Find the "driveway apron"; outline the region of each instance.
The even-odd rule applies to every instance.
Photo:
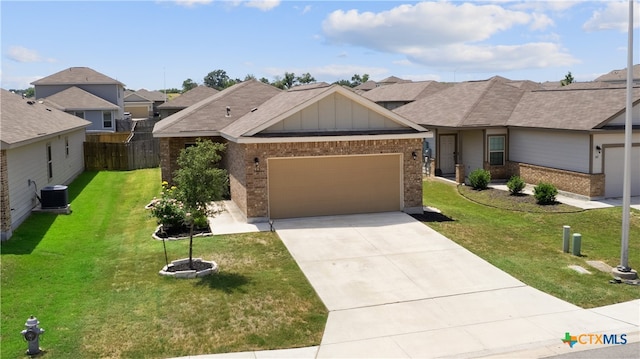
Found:
[[[583,309],[532,288],[519,281],[404,213],[381,213],[280,220],[274,224],[278,234],[330,312],[327,324],[317,357],[391,357],[398,358],[475,357],[545,348],[538,356],[551,355],[564,351],[562,339],[566,333],[638,333],[640,313],[638,302],[630,305],[632,313],[617,316],[607,312]]]

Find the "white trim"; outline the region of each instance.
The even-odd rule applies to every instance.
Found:
[[[233,142],[246,144],[249,143],[289,143],[312,142],[327,142],[350,141],[375,140],[411,139],[422,139],[427,137],[427,132],[423,132],[421,133],[397,134],[362,135],[353,134],[355,135],[319,136],[287,137],[246,137],[236,138],[223,134],[222,137]]]

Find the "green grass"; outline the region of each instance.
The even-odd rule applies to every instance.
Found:
[[[450,217],[453,221],[427,223],[434,229],[520,280],[529,285],[582,307],[587,308],[617,303],[640,298],[640,286],[621,284],[609,284],[612,275],[598,271],[586,264],[586,260],[600,260],[615,268],[620,262],[621,222],[622,211],[620,207],[582,211],[566,208],[561,213],[553,213],[554,208],[532,212],[523,211],[520,205],[515,206],[520,210],[513,210],[510,205],[503,206],[496,198],[488,205],[472,201],[462,196],[454,185],[438,180],[429,179],[424,182],[424,204],[440,209],[445,216]],[[637,270],[640,265],[640,212],[632,209],[629,248],[629,265]],[[562,252],[563,224],[571,226],[571,232],[582,234],[581,257]],[[584,275],[570,269],[568,265],[579,265],[591,271],[593,275]]]
[[[218,275],[192,280],[178,280],[157,275],[165,262],[162,242],[150,238],[156,224],[144,207],[160,190],[159,169],[124,172],[86,172],[69,186],[72,215],[34,214],[15,231],[12,240],[2,243],[1,340],[2,358],[23,357],[27,346],[20,334],[29,315],[36,315],[45,331],[40,343],[48,358],[161,358],[199,354],[311,346],[320,343],[328,312],[275,233],[262,233],[194,238],[194,256],[215,260],[221,268]],[[188,241],[167,241],[168,260],[188,257]]]

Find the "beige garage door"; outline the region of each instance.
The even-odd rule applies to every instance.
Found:
[[[284,159],[268,159],[268,184],[270,217],[274,219],[328,215],[397,211],[401,209],[402,193],[401,154],[382,154],[378,155],[288,158]]]
[[[149,111],[147,106],[125,106],[125,112],[130,112],[132,116],[132,118],[148,118],[149,116]]]
[[[623,193],[624,177],[624,147],[607,147],[604,151],[605,192],[605,197],[610,198],[622,197]],[[631,196],[640,196],[640,147],[636,146],[632,147],[631,160]]]

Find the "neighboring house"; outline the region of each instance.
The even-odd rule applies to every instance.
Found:
[[[161,138],[162,179],[170,182],[176,167],[175,160],[180,150],[193,143],[197,137],[205,137],[228,144],[222,165],[229,171],[231,198],[243,212],[249,221],[308,216],[389,211],[422,212],[422,179],[420,153],[426,129],[338,85],[318,84],[295,87],[287,91],[281,91],[269,85],[251,79],[233,86],[159,122],[154,129],[154,136]]]
[[[83,145],[85,138],[85,129],[89,126],[90,122],[58,110],[38,101],[29,100],[1,89],[1,96],[0,168],[1,198],[0,235],[2,240],[10,238],[14,229],[24,221],[38,204],[36,195],[43,187],[69,183],[84,170]]]
[[[627,75],[627,68],[618,70],[614,70],[606,74],[599,77],[594,80],[596,82],[604,82],[619,85],[626,85]],[[633,65],[633,72],[632,76],[634,85],[640,85],[640,64]]]
[[[490,170],[493,179],[507,179],[513,175],[519,175],[528,183],[536,184],[541,181],[551,182],[559,189],[591,198],[618,197],[622,194],[622,148],[624,132],[625,89],[595,84],[575,84],[548,91],[530,81],[517,82],[495,76],[489,80],[464,82],[396,109],[397,113],[433,131],[436,139],[435,174],[454,177],[462,183],[471,171],[480,168]],[[640,109],[634,108],[634,137],[633,158],[640,158]],[[635,159],[632,195],[640,195],[640,163]],[[640,90],[634,89],[634,105],[640,100]]]
[[[214,95],[220,91],[204,85],[200,85],[184,93],[169,101],[158,106],[161,118],[165,118],[209,97]]]
[[[141,89],[134,92],[128,91],[125,93],[124,102],[124,106],[125,112],[129,112],[133,118],[142,118],[146,119],[152,117],[159,112],[157,108],[166,102],[165,100],[166,96],[164,93],[157,91],[149,91],[145,89]]]
[[[390,110],[394,109],[428,96],[451,86],[451,84],[447,84],[434,81],[422,81],[418,82],[400,82],[395,84],[382,86],[374,88],[362,94],[362,96]]]
[[[87,128],[87,131],[94,132],[112,132],[116,130],[116,124],[115,117],[119,110],[119,107],[112,103],[74,86],[54,94],[40,101],[45,103],[57,109],[68,113],[88,121],[92,124]]]
[[[44,100],[54,95],[69,89],[75,87],[81,91],[102,99],[116,106],[114,110],[108,110],[101,115],[94,118],[84,118],[92,122],[90,131],[111,132],[115,132],[116,128],[115,124],[116,120],[123,118],[124,108],[124,84],[116,80],[87,67],[72,67],[33,82],[35,93],[35,98],[39,100]],[[58,96],[56,103],[57,106],[63,108],[69,108],[77,105],[77,101],[73,103],[67,103],[72,98],[68,96]],[[105,107],[100,104],[99,108],[86,108],[81,111],[70,111],[79,116],[87,111],[98,112],[104,111],[100,107]],[[104,128],[103,124],[110,121],[114,124],[112,128]],[[86,99],[90,96],[82,96]]]

